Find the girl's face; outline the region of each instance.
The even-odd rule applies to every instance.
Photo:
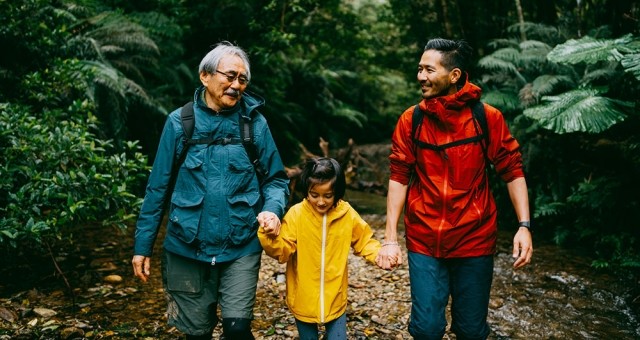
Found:
[[[331,180],[326,182],[317,184],[310,186],[307,196],[307,199],[319,214],[324,214],[333,207],[335,199]]]

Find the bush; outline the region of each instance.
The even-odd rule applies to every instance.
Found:
[[[92,131],[97,131],[97,119],[91,114],[92,106],[88,101],[75,101],[66,111],[60,110],[43,111],[36,116],[30,112],[30,107],[16,104],[0,104],[0,157],[3,161],[0,168],[0,238],[0,249],[16,248],[20,245],[39,246],[48,241],[71,237],[68,231],[71,227],[93,222],[125,228],[127,223],[134,219],[141,202],[133,193],[140,189],[147,174],[146,157],[139,152],[137,142],[128,142],[124,152],[115,155],[111,142],[97,139]]]

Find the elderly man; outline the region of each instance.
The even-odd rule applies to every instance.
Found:
[[[415,339],[442,339],[447,325],[445,310],[451,296],[452,330],[459,339],[486,339],[491,331],[486,323],[493,272],[493,256],[496,250],[497,224],[497,208],[490,191],[486,170],[489,161],[506,184],[516,214],[518,229],[513,240],[513,268],[520,268],[530,263],[533,250],[530,229],[527,187],[524,176],[518,142],[512,136],[500,111],[480,102],[481,89],[468,81],[466,72],[472,51],[467,42],[433,38],[426,45],[417,68],[417,78],[421,87],[423,100],[416,106],[409,107],[400,117],[392,137],[385,245],[379,253],[381,266],[387,269],[402,263],[402,259],[397,240],[397,224],[403,208],[408,254],[412,304],[409,332]]]
[[[152,249],[163,217],[165,201],[170,200],[169,211],[162,263],[162,277],[168,303],[168,323],[184,333],[187,339],[211,339],[212,331],[218,323],[217,306],[221,309],[223,334],[226,339],[253,339],[251,328],[262,249],[257,237],[258,226],[262,225],[272,228],[279,228],[288,197],[288,178],[265,118],[256,110],[264,104],[264,99],[245,92],[251,77],[249,59],[242,49],[228,42],[217,44],[202,60],[199,67],[201,86],[196,90],[192,105],[196,125],[190,142],[186,142],[180,108],[168,116],[159,144],[137,225],[132,263],[135,276],[146,282],[150,274]],[[249,146],[242,144],[241,119],[250,121],[256,159],[253,163]],[[170,192],[171,173],[177,171],[174,190]],[[186,146],[188,151],[182,162],[175,161]]]

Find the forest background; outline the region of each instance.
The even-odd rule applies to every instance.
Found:
[[[536,237],[590,253],[594,267],[637,272],[640,267],[640,144],[638,106],[640,102],[640,7],[637,1],[597,0],[387,0],[136,0],[82,0],[76,1],[0,0],[0,185],[0,254],[5,262],[37,252],[47,253],[61,244],[79,241],[78,227],[97,223],[108,229],[133,227],[166,114],[190,100],[198,84],[197,65],[212,45],[226,39],[238,44],[250,54],[253,78],[248,90],[267,98],[264,111],[286,165],[294,166],[301,161],[301,144],[319,155],[318,140],[323,137],[336,150],[352,139],[358,144],[387,143],[400,113],[421,99],[416,77],[417,62],[428,39],[438,37],[467,40],[476,50],[474,67],[470,72],[471,80],[483,88],[483,101],[500,108],[523,149]],[[516,228],[505,190],[496,188],[502,224]]]

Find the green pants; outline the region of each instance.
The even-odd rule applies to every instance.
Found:
[[[261,257],[261,253],[251,254],[233,261],[221,263],[215,265],[187,258],[165,251],[163,256],[162,271],[163,280],[168,306],[167,305],[168,324],[175,327],[185,334],[196,335],[209,334],[218,323],[217,308],[219,303],[222,318],[235,318],[252,319]]]

